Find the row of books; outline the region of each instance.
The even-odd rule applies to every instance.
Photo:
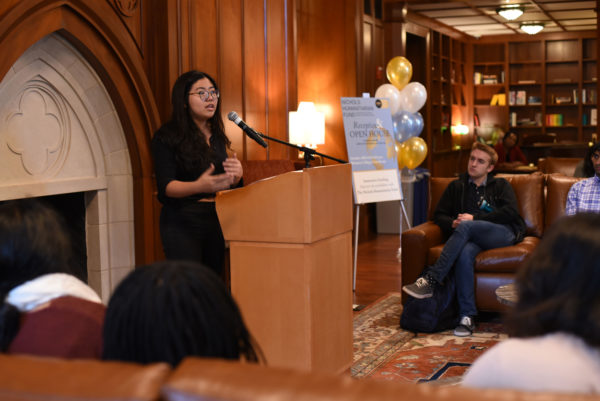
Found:
[[[526,91],[522,90],[517,91],[509,91],[509,105],[541,105],[541,97],[536,95],[527,96]],[[565,104],[579,104],[579,99],[578,92],[575,88],[572,92],[572,96],[550,94],[550,104],[554,104],[558,105]],[[595,104],[597,99],[596,90],[592,89],[588,90],[584,89],[582,91],[581,101],[585,104]]]
[[[509,105],[527,105],[525,104],[533,105],[537,105],[541,104],[541,97],[532,95],[528,97],[526,91],[521,90],[519,91],[509,91]]]
[[[546,126],[563,126],[564,121],[563,114],[556,113],[552,113],[550,114],[546,114]]]
[[[479,72],[475,72],[473,80],[474,84],[493,84],[504,83],[504,72],[502,71],[499,76],[496,74],[483,74]]]
[[[542,113],[535,113],[534,120],[529,117],[519,118],[516,112],[511,112],[509,115],[509,123],[511,127],[540,127],[542,120]],[[546,114],[546,126],[564,126],[564,119],[563,114],[554,113],[552,114]],[[593,108],[588,113],[584,113],[582,117],[582,125],[587,126],[587,125],[596,126],[597,124],[597,109]]]
[[[528,118],[530,117],[518,118],[516,111],[509,114],[509,122],[511,127],[516,127],[521,126],[519,127],[535,126],[539,127],[542,123],[542,114],[539,112],[535,114],[534,119]]]
[[[594,108],[590,110],[589,115],[586,113],[583,114],[582,119],[582,125],[589,125],[596,126],[597,124],[597,110],[598,109]]]

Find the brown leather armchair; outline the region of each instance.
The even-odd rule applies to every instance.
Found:
[[[163,364],[140,365],[131,363],[90,360],[68,360],[48,358],[38,358],[16,355],[2,355],[0,362],[0,400],[33,401],[45,400],[60,401],[87,400],[122,401],[245,401],[266,400],[291,401],[295,400],[334,401],[401,401],[406,400],[435,401],[464,401],[487,400],[526,401],[600,401],[600,396],[558,393],[538,393],[513,390],[471,389],[458,386],[435,386],[397,381],[357,380],[345,375],[315,373],[222,360],[190,357],[186,359],[175,369]]]
[[[496,175],[507,179],[515,191],[519,207],[519,211],[526,224],[526,235],[523,241],[515,245],[483,251],[477,257],[475,263],[475,272],[476,304],[480,311],[500,311],[506,309],[506,305],[499,302],[494,291],[500,286],[512,282],[517,270],[538,244],[545,228],[564,214],[567,194],[571,186],[579,178],[569,177],[559,174],[544,175],[538,172],[527,175]],[[440,255],[444,245],[442,232],[436,224],[430,220],[402,233],[402,284],[410,283],[416,280],[426,266],[434,263]],[[430,181],[430,196],[429,215],[431,220],[433,211],[446,187],[455,178],[440,178],[432,177]]]

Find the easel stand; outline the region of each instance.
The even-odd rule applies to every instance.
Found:
[[[360,207],[363,204],[355,204],[355,226],[354,245],[353,268],[353,292],[355,292],[356,286],[357,258],[358,244],[359,223]],[[399,218],[399,247],[397,251],[397,259],[400,260],[401,254],[401,241],[403,221],[402,216],[405,218],[409,229],[411,228],[411,224],[406,211],[401,182],[400,184],[400,200],[401,212]]]

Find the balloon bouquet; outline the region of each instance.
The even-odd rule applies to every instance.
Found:
[[[394,135],[399,169],[406,167],[411,170],[415,168],[423,162],[427,155],[427,143],[419,136],[424,127],[423,117],[418,111],[425,105],[427,94],[425,87],[419,82],[409,82],[412,76],[412,65],[406,58],[399,56],[391,59],[387,64],[386,75],[391,84],[387,83],[380,86],[375,93],[375,97],[389,99],[392,116]]]

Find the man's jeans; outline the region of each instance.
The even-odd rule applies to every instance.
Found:
[[[477,254],[484,250],[512,245],[516,238],[510,226],[479,220],[461,222],[446,243],[438,260],[430,268],[428,272],[438,283],[442,283],[454,264],[454,270],[460,316],[475,316],[477,312],[474,291],[474,264]]]

